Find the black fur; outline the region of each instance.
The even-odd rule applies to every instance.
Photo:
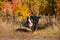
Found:
[[[31,31],[35,31],[37,29],[37,25],[39,20],[39,18],[42,18],[39,16],[30,16],[30,20],[34,21],[33,22],[33,25],[31,29],[33,30]],[[29,22],[29,20],[28,22],[29,17],[27,17],[27,26]]]

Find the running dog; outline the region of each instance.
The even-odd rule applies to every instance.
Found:
[[[27,19],[27,23],[28,27],[30,27],[34,33],[37,29],[37,25],[39,21],[39,19],[42,17],[38,16],[28,16]]]

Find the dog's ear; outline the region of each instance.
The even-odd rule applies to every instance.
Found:
[[[42,17],[40,16],[38,16],[38,19]]]
[[[39,14],[38,18],[42,18],[44,16],[40,15]]]

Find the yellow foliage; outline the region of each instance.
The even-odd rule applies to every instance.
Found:
[[[0,6],[0,10],[4,9],[2,8],[4,7]]]
[[[17,5],[14,12],[16,12],[14,13],[18,16],[18,20],[25,20],[30,14],[30,12],[26,4],[24,5]]]
[[[30,9],[35,12],[36,12],[37,16],[39,13],[39,12],[44,11],[44,10],[46,7],[48,3],[48,1],[46,0],[25,0],[25,2],[28,2],[26,3],[31,4],[31,8]]]

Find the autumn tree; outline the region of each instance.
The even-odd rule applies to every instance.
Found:
[[[24,0],[24,1],[28,6],[31,12],[35,13],[37,15],[41,12],[43,12],[47,5],[48,1],[46,0]]]
[[[7,0],[0,0],[0,12],[3,10],[4,6],[4,5]]]

